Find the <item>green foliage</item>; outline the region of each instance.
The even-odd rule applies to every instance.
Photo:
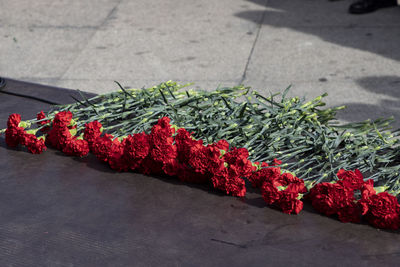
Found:
[[[54,107],[47,115],[51,119],[56,112],[67,110],[73,112],[78,134],[82,132],[85,123],[96,120],[102,123],[106,132],[117,137],[144,131],[148,132],[160,117],[167,115],[176,126],[185,128],[206,143],[210,143],[224,138],[234,146],[248,148],[252,161],[270,161],[277,158],[284,162],[283,167],[305,180],[315,183],[333,180],[338,170],[342,168],[348,170],[358,169],[381,185],[385,185],[391,193],[398,195],[400,191],[399,177],[400,169],[399,131],[389,132],[391,119],[382,119],[336,126],[335,113],[343,107],[321,109],[325,104],[322,100],[325,94],[310,101],[304,99],[286,97],[289,87],[281,94],[272,94],[267,97],[244,86],[218,88],[212,91],[192,90],[182,91],[187,85],[181,86],[174,82],[169,81],[147,89],[126,89],[118,84],[121,90],[88,99],[84,98],[73,104]]]

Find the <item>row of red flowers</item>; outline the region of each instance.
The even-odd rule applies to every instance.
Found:
[[[201,183],[208,183],[215,188],[233,196],[244,197],[246,193],[245,179],[250,181],[253,187],[259,188],[266,203],[274,206],[289,214],[298,214],[303,208],[302,197],[309,199],[313,207],[319,212],[328,216],[336,215],[343,222],[360,222],[363,217],[372,225],[379,228],[398,229],[400,225],[400,205],[395,197],[385,192],[377,193],[373,186],[373,180],[364,181],[362,174],[358,170],[352,171],[340,170],[337,175],[337,182],[317,184],[308,192],[303,180],[280,168],[281,161],[277,160],[269,164],[265,162],[252,162],[248,159],[249,155],[247,149],[233,147],[225,140],[220,140],[212,144],[204,145],[202,140],[196,140],[186,129],[172,126],[168,117],[159,119],[157,124],[153,126],[149,135],[144,132],[130,135],[124,138],[115,138],[111,135],[102,133],[102,125],[97,121],[86,124],[83,136],[75,137],[76,127],[71,111],[57,113],[52,122],[44,120],[47,116],[42,112],[37,115],[41,129],[47,135],[37,138],[34,132],[25,131],[19,114],[11,114],[7,123],[6,140],[7,146],[14,147],[20,145],[25,146],[31,153],[38,154],[46,150],[46,145],[56,148],[71,156],[84,157],[91,151],[99,160],[109,164],[111,168],[117,171],[135,171],[145,174],[162,174],[178,177],[182,182]]]

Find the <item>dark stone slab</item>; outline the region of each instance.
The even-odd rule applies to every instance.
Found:
[[[0,137],[0,266],[268,266],[308,266],[313,265],[336,266],[397,265],[400,259],[400,233],[378,230],[364,224],[343,224],[333,218],[318,215],[308,206],[298,215],[287,215],[265,206],[258,192],[252,190],[244,200],[222,195],[206,186],[197,186],[181,183],[174,179],[146,176],[134,173],[115,173],[92,156],[81,159],[72,158],[50,149],[42,155],[32,155],[22,149],[10,149],[5,146],[4,137]],[[48,109],[49,105],[36,100],[0,93],[0,128],[4,127],[8,115],[13,112],[21,113],[25,119],[33,117],[38,111]],[[69,90],[13,81],[9,81],[5,91],[25,93],[63,103],[70,102]]]

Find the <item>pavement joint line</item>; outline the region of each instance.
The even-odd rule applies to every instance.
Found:
[[[240,80],[239,85],[243,84],[243,83],[246,78],[248,68],[257,42],[259,37],[260,33],[264,20],[267,10],[263,10],[265,11],[263,12],[260,20],[257,26],[257,33],[250,51],[242,76]],[[268,0],[265,0],[263,6],[267,8]]]

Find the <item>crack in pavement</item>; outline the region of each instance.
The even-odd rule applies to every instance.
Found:
[[[243,84],[243,83],[246,78],[247,72],[255,47],[258,40],[264,19],[267,12],[267,10],[265,10],[262,14],[261,18],[257,26],[257,31],[256,36],[249,54],[242,76],[240,80],[239,85]],[[266,7],[267,7],[268,0],[265,0],[263,6]]]

